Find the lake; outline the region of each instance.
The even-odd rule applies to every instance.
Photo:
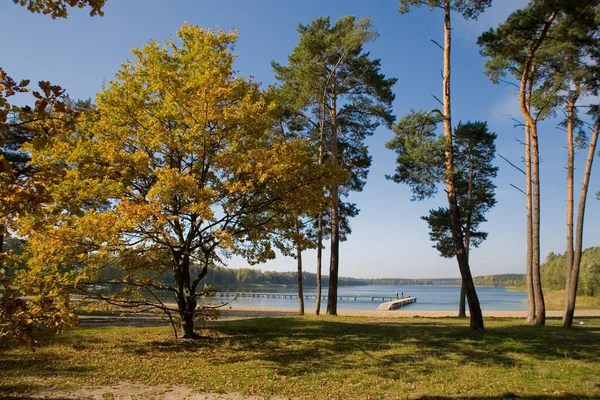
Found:
[[[408,311],[412,310],[419,311],[429,310],[434,311],[457,310],[460,292],[460,286],[384,286],[373,285],[369,286],[344,286],[338,288],[338,296],[351,297],[357,296],[376,297],[396,297],[396,293],[417,298],[417,302],[401,308],[401,310]],[[477,292],[483,311],[503,311],[526,310],[527,306],[526,302],[527,294],[523,292],[516,292],[508,291],[503,287],[476,287]],[[262,298],[253,298],[243,297],[234,301],[232,305],[244,307],[271,308],[298,308],[298,299]],[[376,310],[382,299],[374,301],[366,300],[361,301],[343,299],[338,301],[338,310]],[[297,288],[262,288],[252,290],[253,293],[278,293],[297,294]],[[315,308],[315,299],[305,299],[305,308],[309,310]],[[317,288],[305,288],[304,294],[315,296]],[[322,299],[321,307],[323,311],[326,307],[326,299]],[[327,288],[323,288],[322,295],[327,295]],[[247,293],[251,290],[242,290]]]

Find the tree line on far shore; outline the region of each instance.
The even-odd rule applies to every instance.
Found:
[[[297,284],[297,274],[293,272],[286,272],[262,271],[258,269],[231,269],[218,267],[212,269],[207,276],[207,282],[217,289],[223,289],[227,286],[246,285],[279,285],[292,286]],[[408,279],[404,278],[362,278],[338,277],[338,286],[364,286],[369,285],[402,286],[441,286],[445,285],[454,286],[461,286],[461,278]],[[509,286],[519,286],[525,283],[524,274],[498,274],[473,277],[477,286],[492,286],[496,287]],[[304,272],[303,277],[303,285],[310,287],[316,287],[317,277],[314,273]],[[326,286],[329,281],[329,277],[325,275],[321,278]]]

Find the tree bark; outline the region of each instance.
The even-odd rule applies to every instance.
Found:
[[[176,293],[176,299],[181,322],[182,334],[183,338],[195,338],[199,337],[194,333],[194,320],[197,302],[196,298],[191,286],[190,271],[190,260],[188,255],[183,255],[177,262],[175,269]]]
[[[299,222],[297,218],[295,221],[296,247],[297,267],[297,275],[298,292],[299,306],[299,315],[304,315],[305,311],[304,303],[303,286],[302,258],[302,251],[299,239],[300,235]]]
[[[338,282],[339,260],[339,200],[338,185],[335,183],[331,185],[331,237],[330,260],[329,286],[327,304],[327,309],[326,313],[329,315],[337,315],[337,296]],[[337,111],[335,77],[333,77],[333,85],[331,97],[331,128],[332,132],[331,145],[331,162],[333,167],[337,167],[338,163],[338,152]]]
[[[450,83],[451,69],[450,65],[451,43],[451,22],[450,18],[451,8],[450,0],[444,0],[444,58],[443,81],[443,102],[444,124],[444,132],[447,139],[447,149],[445,154],[446,186],[452,229],[452,234],[459,268],[465,289],[470,312],[470,330],[481,331],[485,330],[480,305],[474,285],[464,244],[462,229],[460,221],[460,215],[457,203],[454,184],[454,176],[451,115],[450,90]]]
[[[577,220],[577,224],[575,230],[576,234],[573,265],[570,278],[569,294],[566,299],[565,312],[563,319],[563,327],[571,327],[574,315],[581,259],[585,208],[590,177],[600,129],[600,105],[597,111],[596,122],[589,146],[588,155],[584,172],[579,201]]]

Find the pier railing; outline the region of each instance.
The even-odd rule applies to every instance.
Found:
[[[217,291],[215,298],[235,298],[236,296],[240,298],[257,298],[290,299],[298,299],[299,295],[291,293],[266,293],[244,292],[227,292]],[[341,301],[363,301],[382,302],[398,300],[400,298],[393,296],[378,296],[350,295],[345,295],[343,296],[337,296],[337,299]],[[305,299],[312,300],[310,299],[316,300],[317,296],[316,294],[308,294],[303,296]],[[321,295],[321,299],[327,299],[328,295]]]

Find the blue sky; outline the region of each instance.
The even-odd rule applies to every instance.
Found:
[[[363,1],[359,0],[308,0],[295,2],[282,0],[176,0],[107,0],[104,18],[90,17],[86,10],[73,10],[67,20],[51,20],[48,16],[35,15],[9,1],[0,3],[0,13],[3,17],[0,34],[4,37],[2,67],[14,79],[48,80],[67,89],[72,98],[92,98],[117,71],[120,64],[131,57],[130,49],[139,47],[151,40],[164,40],[173,36],[184,21],[207,28],[236,29],[239,33],[235,66],[240,75],[250,76],[266,85],[273,84],[272,59],[283,64],[298,41],[297,26],[328,15],[334,20],[347,15],[370,17],[379,34],[378,39],[365,48],[376,58],[381,58],[383,72],[390,77],[396,77],[394,111],[400,118],[412,108],[430,109],[438,106],[432,95],[440,97],[442,52],[430,40],[442,41],[442,16],[438,11],[430,12],[423,8],[406,15],[398,14],[396,0]],[[431,246],[425,222],[418,218],[429,210],[445,204],[444,196],[422,202],[411,202],[409,188],[384,179],[395,169],[395,155],[383,146],[393,135],[388,129],[380,128],[368,142],[373,162],[367,185],[362,193],[353,194],[351,200],[357,203],[362,213],[352,221],[353,234],[341,247],[340,275],[357,277],[459,277],[456,261],[441,258]],[[453,123],[470,120],[487,120],[491,131],[498,133],[497,151],[514,162],[519,163],[523,149],[517,140],[523,137],[522,129],[515,126],[509,115],[521,120],[514,86],[493,85],[483,73],[483,60],[476,45],[477,35],[501,22],[514,10],[526,4],[526,0],[496,0],[493,7],[475,21],[464,21],[455,13],[453,22],[452,85]],[[490,233],[488,240],[471,254],[471,265],[474,275],[524,272],[525,244],[525,198],[509,184],[523,187],[525,177],[500,159],[496,159],[500,169],[496,182],[498,204],[488,215],[488,221],[482,228]],[[542,258],[550,251],[564,252],[565,240],[566,138],[554,119],[540,125],[542,214]],[[594,198],[600,187],[598,159],[592,173],[583,247],[598,246],[600,238],[600,202]],[[265,270],[290,271],[295,269],[295,259],[281,257],[257,268]],[[305,270],[314,272],[314,252],[305,252]],[[586,151],[579,151],[576,174],[581,175]],[[231,259],[231,268],[247,266],[242,259]]]

